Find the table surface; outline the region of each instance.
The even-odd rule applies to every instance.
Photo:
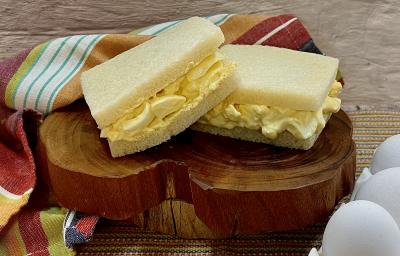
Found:
[[[319,47],[328,55],[334,56],[340,59],[340,66],[346,82],[346,88],[342,96],[344,105],[366,105],[378,107],[400,105],[400,1],[394,0],[379,1],[375,0],[352,1],[344,0],[325,1],[321,0],[295,0],[267,1],[263,0],[243,1],[206,0],[202,1],[143,0],[97,1],[93,0],[83,1],[40,0],[29,1],[0,0],[0,60],[13,55],[19,51],[55,37],[78,34],[105,33],[126,33],[136,28],[152,24],[196,15],[203,16],[220,13],[261,13],[274,14],[291,13],[301,18]]]

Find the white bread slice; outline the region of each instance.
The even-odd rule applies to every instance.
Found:
[[[189,69],[217,50],[224,41],[224,37],[220,28],[204,18],[193,17],[162,33],[158,36],[111,59],[83,73],[81,79],[83,93],[92,115],[101,129],[115,122],[129,109],[139,104],[162,89],[182,75]]]
[[[234,83],[238,88],[230,95],[227,101],[239,104],[257,104],[261,105],[283,107],[296,110],[303,110],[316,111],[321,107],[336,76],[338,67],[338,59],[316,54],[297,51],[281,48],[257,45],[226,45],[221,48],[222,53],[229,59],[237,64],[237,68],[233,76],[225,81],[228,83]]]
[[[236,127],[232,129],[227,129],[200,123],[198,122],[191,126],[191,129],[216,135],[220,135],[242,140],[273,145],[275,146],[306,150],[310,149],[314,144],[318,138],[322,130],[309,138],[305,139],[299,139],[293,136],[290,132],[286,131],[281,133],[274,139],[269,139],[263,135],[260,131],[240,127]],[[329,115],[325,117],[327,122],[331,116]]]
[[[151,132],[142,132],[137,134],[134,139],[129,141],[123,140],[112,141],[108,140],[109,145],[112,157],[116,157],[123,156],[131,153],[138,152],[159,144],[167,140],[183,131],[196,121],[203,115],[213,108],[235,90],[234,84],[230,83],[223,83],[214,90],[208,90],[203,99],[197,104],[182,110],[170,120],[169,124],[165,128],[152,130]],[[230,65],[221,76],[221,81],[232,74],[234,70],[234,66]]]

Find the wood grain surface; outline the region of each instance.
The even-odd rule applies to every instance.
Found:
[[[31,1],[0,0],[0,60],[13,55],[18,51],[55,37],[79,34],[102,33],[124,33],[136,28],[152,24],[196,15],[205,16],[218,13],[265,13],[272,14],[291,13],[300,17],[310,31],[317,44],[325,53],[339,58],[341,69],[347,82],[343,97],[343,105],[368,105],[372,106],[393,105],[400,105],[400,1],[394,0],[334,0],[330,1],[318,0],[297,0],[267,1],[263,0],[243,1],[209,0],[200,1],[146,0],[97,1],[93,0],[83,1],[40,0]]]
[[[352,128],[351,121],[343,111],[333,115],[312,148],[308,150],[293,150],[228,138],[195,131],[189,129],[160,145],[139,153],[119,158],[111,158],[106,139],[99,139],[99,131],[86,105],[82,101],[55,112],[47,117],[40,127],[39,144],[36,151],[38,167],[52,189],[58,202],[67,208],[115,219],[124,219],[135,217],[134,222],[148,229],[197,238],[229,237],[240,234],[253,234],[269,231],[277,231],[297,229],[324,220],[331,212],[337,203],[353,189],[355,171],[355,146],[352,140]]]

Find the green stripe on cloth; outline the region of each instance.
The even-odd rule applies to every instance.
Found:
[[[51,41],[44,43],[37,46],[32,50],[16,72],[13,76],[8,85],[6,89],[5,98],[5,102],[8,107],[15,108],[15,101],[16,93],[20,84],[23,82],[26,77],[37,63],[40,58],[49,45]]]
[[[70,80],[72,76],[83,63],[83,62],[86,58],[89,52],[89,51],[92,47],[97,42],[99,38],[103,36],[104,35],[99,35],[92,39],[92,40],[86,48],[79,61],[75,66],[68,74],[55,88],[51,94],[51,95],[47,103],[47,105],[45,113],[46,114],[50,112],[53,102],[53,100],[59,90],[66,82]]]
[[[232,16],[233,15],[226,14],[226,15],[215,22],[213,23],[218,26],[228,19],[231,15]]]
[[[7,255],[7,251],[5,245],[2,243],[0,243],[0,255]]]
[[[171,23],[160,29],[155,32],[152,33],[152,35],[157,35],[163,31],[167,30],[167,29],[172,27],[176,25],[183,20],[179,20],[177,21],[171,22]],[[227,14],[218,20],[214,22],[215,25],[219,25],[225,21],[230,15]],[[212,16],[208,16],[210,17],[206,17],[209,18],[214,17]],[[149,28],[151,28],[150,26]]]
[[[52,56],[50,60],[45,67],[33,80],[28,86],[28,90],[26,92],[24,96],[23,105],[24,109],[26,107],[26,103],[28,98],[28,96],[34,85],[48,69],[51,65],[55,59],[59,54],[61,50],[69,39],[70,39],[70,37],[66,37],[68,38],[65,38]]]
[[[160,29],[155,32],[152,33],[152,35],[157,35],[163,31],[167,29],[172,27],[180,22],[182,20],[177,20],[179,21],[170,22],[172,23]]]
[[[74,45],[67,57],[62,64],[58,69],[41,87],[35,101],[35,109],[38,109],[38,105],[41,98],[42,94],[47,87],[48,84],[58,75],[68,62],[71,58],[75,52],[79,44],[83,39],[87,37],[88,36],[82,36]]]
[[[138,34],[146,29],[146,27],[144,28],[134,29],[134,30],[128,33],[128,34],[133,35],[138,35]]]
[[[59,255],[73,255],[75,254],[72,250],[67,248],[64,244],[63,235],[63,221],[67,210],[54,207],[55,208],[50,208],[40,213],[40,217],[43,229],[45,231],[46,235],[49,239],[49,244],[48,251],[50,255],[58,256]]]
[[[131,32],[130,33],[130,34],[137,35],[157,35],[166,30],[173,27],[182,21],[183,20],[179,20],[175,21],[167,22],[150,26],[143,28],[137,29]],[[217,14],[219,15],[214,15],[206,17],[205,17],[216,25],[220,25],[224,23],[228,18],[234,15],[235,14]],[[213,19],[219,16],[223,16],[221,17],[220,17],[216,20]],[[158,28],[157,30],[153,31],[152,30],[156,28]]]
[[[27,254],[27,250],[25,246],[25,244],[21,235],[20,230],[19,223],[16,223],[15,228],[15,232],[14,230],[16,239],[17,240],[19,245],[19,249],[20,249],[23,255]]]

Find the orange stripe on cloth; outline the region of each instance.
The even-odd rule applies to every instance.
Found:
[[[0,194],[0,232],[11,217],[19,211],[21,207],[27,203],[30,194],[35,183],[35,166],[33,156],[30,148],[29,147],[27,136],[25,133],[23,116],[25,117],[25,121],[29,120],[34,121],[29,117],[28,110],[24,114],[17,112],[9,116],[0,123],[0,163]]]
[[[1,207],[0,212],[0,230],[2,229],[1,227],[6,225],[11,216],[15,213],[19,211],[20,208],[26,204],[29,198],[30,194],[25,194],[19,199],[15,200],[7,198],[1,195],[0,196],[0,203]]]
[[[236,40],[255,26],[264,20],[269,18],[271,16],[257,15],[235,15],[231,17],[226,21],[220,27],[224,34],[225,38],[225,44],[229,44]]]
[[[76,100],[82,97],[82,91],[80,83],[80,76],[82,72],[110,59],[115,56],[146,41],[152,37],[148,36],[135,36],[127,34],[111,34],[107,35],[98,42],[93,49],[86,60],[83,66],[65,86],[61,90],[56,97],[53,106],[53,110],[70,104]]]

